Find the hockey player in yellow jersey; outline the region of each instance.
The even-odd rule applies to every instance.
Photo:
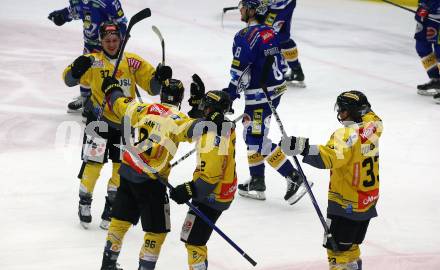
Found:
[[[304,155],[303,162],[322,169],[330,169],[330,182],[328,196],[327,222],[331,233],[337,244],[337,250],[333,250],[327,238],[323,244],[327,249],[330,270],[362,270],[362,264],[359,246],[364,240],[370,219],[377,216],[376,206],[379,196],[379,140],[383,129],[382,120],[371,110],[371,106],[367,98],[362,92],[353,90],[341,93],[338,97],[335,105],[338,115],[338,119],[344,126],[333,133],[326,145],[309,145],[309,138],[295,137],[286,137],[281,142],[282,148],[290,155]]]
[[[234,124],[225,118],[224,114],[230,110],[231,102],[229,95],[223,91],[209,91],[205,96],[201,102],[201,109],[207,120],[211,120],[217,124],[217,128],[204,133],[197,141],[197,166],[193,174],[192,180],[177,186],[170,191],[170,197],[179,204],[184,203],[192,199],[192,203],[214,223],[218,220],[223,211],[228,209],[234,197],[237,186],[237,182],[235,158],[235,144],[236,138]],[[187,250],[189,270],[204,270],[208,269],[208,257],[207,242],[211,235],[213,229],[209,226],[198,216],[190,209],[183,224],[181,234],[181,239],[185,244]]]
[[[121,249],[124,236],[132,224],[137,224],[141,218],[142,227],[145,232],[144,240],[139,257],[139,270],[153,270],[159,257],[162,245],[170,228],[170,210],[166,187],[157,179],[166,180],[170,172],[170,162],[174,155],[180,142],[185,141],[191,142],[197,128],[196,124],[203,121],[190,118],[179,111],[183,96],[184,88],[181,81],[173,79],[166,80],[160,93],[161,103],[148,104],[136,102],[130,98],[124,97],[118,81],[109,77],[105,79],[102,88],[106,95],[108,107],[118,119],[123,119],[124,129],[128,134],[133,127],[138,134],[138,141],[131,143],[131,137],[124,134],[124,147],[128,151],[124,151],[122,164],[119,173],[121,177],[121,183],[116,195],[101,268],[102,270],[117,269],[116,262]],[[222,198],[226,204],[229,198]],[[198,127],[200,133],[204,130]]]
[[[83,88],[90,89],[92,94],[89,103],[84,105],[87,112],[87,118],[82,155],[83,165],[78,176],[81,180],[79,195],[80,199],[78,213],[82,227],[87,228],[92,219],[90,211],[94,187],[104,163],[110,158],[113,165],[112,175],[108,182],[106,202],[102,216],[101,228],[106,229],[110,221],[111,208],[119,185],[119,176],[117,172],[120,166],[120,150],[116,146],[121,142],[120,121],[112,112],[105,108],[100,122],[96,122],[97,118],[100,113],[104,96],[101,91],[101,87],[104,77],[113,74],[114,68],[118,55],[121,42],[121,35],[118,25],[112,22],[106,22],[101,25],[99,30],[101,43],[103,50],[97,53],[93,53],[80,56],[64,70],[63,77],[65,84],[70,87],[80,84]],[[135,97],[135,89],[137,85],[151,95],[156,95],[160,92],[161,82],[171,77],[171,68],[159,65],[156,69],[149,63],[136,54],[125,52],[115,75],[120,83],[124,93],[128,97]],[[98,136],[90,136],[90,132],[94,131],[98,128],[96,132]]]

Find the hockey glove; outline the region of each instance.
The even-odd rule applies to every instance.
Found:
[[[177,186],[171,189],[170,190],[170,198],[176,202],[176,203],[181,204],[188,202],[191,198],[195,197],[195,191],[194,182],[190,181]]]
[[[290,136],[292,137],[283,137],[280,142],[279,144],[284,153],[290,156],[302,155],[304,156],[308,154],[309,150],[309,138]]]
[[[93,57],[89,57],[82,55],[75,59],[75,60],[71,66],[71,70],[72,76],[73,78],[78,79],[92,66],[93,62]]]
[[[155,79],[161,83],[171,78],[172,78],[172,70],[170,66],[162,65],[160,62],[157,67],[155,72],[154,79]]]
[[[101,88],[101,90],[106,96],[110,95],[111,91],[117,90],[122,91],[122,90],[117,79],[110,76],[108,76],[104,78]]]
[[[205,87],[203,82],[200,77],[196,74],[192,75],[193,82],[191,83],[190,90],[190,97],[188,101],[189,104],[192,108],[188,113],[189,116],[193,118],[202,118],[203,116],[203,111],[199,109],[199,107],[203,98],[205,94]]]
[[[225,128],[224,134],[229,134],[227,133],[231,131],[230,130],[235,128],[235,124],[227,119],[225,118],[224,114],[222,114],[218,112],[212,112],[208,114],[205,119],[206,121],[210,121],[214,123],[217,129],[217,135],[220,136],[222,135],[222,129]],[[227,122],[227,124],[223,124],[226,122]]]
[[[48,15],[48,19],[54,22],[55,25],[60,26],[67,22],[68,21],[67,17],[68,15],[68,11],[66,7],[65,9],[53,11]]]
[[[422,22],[428,17],[429,13],[428,8],[427,6],[422,4],[423,5],[420,5],[416,11],[415,19],[418,21]]]
[[[228,112],[226,112],[227,115],[231,115],[235,113],[234,109],[232,107],[233,102],[236,98],[240,98],[240,94],[231,95],[229,89],[230,88],[224,88],[221,90],[227,93],[228,93],[231,98],[231,104],[230,108]]]

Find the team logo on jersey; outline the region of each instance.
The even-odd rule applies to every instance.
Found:
[[[141,61],[138,60],[134,58],[127,58],[128,66],[129,68],[131,73],[133,73],[140,68],[141,64]]]
[[[429,39],[434,39],[437,34],[437,32],[436,28],[432,27],[427,27],[426,33],[426,37],[429,41]]]
[[[260,32],[260,37],[261,37],[264,44],[265,44],[272,40],[274,36],[274,33],[272,29],[266,29],[268,30],[264,30]]]

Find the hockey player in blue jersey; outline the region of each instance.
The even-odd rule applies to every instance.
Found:
[[[81,19],[83,22],[83,27],[84,49],[83,54],[85,54],[102,51],[99,39],[99,28],[102,23],[108,21],[112,21],[117,24],[122,35],[125,35],[127,19],[126,19],[119,0],[69,0],[69,6],[60,10],[56,10],[50,13],[48,17],[51,20],[58,26],[60,26],[67,22]],[[91,94],[90,90],[80,87],[81,95],[75,100],[68,104],[68,112],[79,112],[87,99]]]
[[[296,0],[271,0],[264,24],[272,26],[278,34],[278,38],[280,42],[281,52],[291,71],[284,75],[287,82],[292,82],[297,87],[305,87],[304,80],[304,76],[302,68],[298,58],[298,50],[295,42],[291,36],[291,25],[292,17],[296,4]]]
[[[244,138],[247,145],[249,166],[251,178],[248,182],[238,185],[239,195],[261,200],[265,200],[265,160],[287,180],[287,189],[284,199],[291,204],[295,203],[305,194],[305,190],[302,178],[292,165],[280,148],[268,138],[270,119],[272,113],[260,84],[263,66],[267,55],[273,55],[275,59],[266,83],[273,105],[277,107],[283,94],[287,88],[282,70],[285,66],[276,32],[272,27],[263,24],[267,10],[267,2],[259,0],[242,0],[239,5],[242,20],[249,25],[240,31],[234,36],[233,53],[233,59],[230,72],[232,77],[228,88],[223,89],[228,92],[232,100],[239,98],[241,92],[245,97],[245,107],[243,121],[244,127]]]
[[[420,58],[430,80],[429,82],[417,86],[418,90],[418,94],[422,95],[433,96],[436,102],[440,103],[440,95],[437,90],[440,89],[440,75],[439,70],[440,48],[440,41],[438,32],[440,24],[427,18],[428,16],[435,19],[440,20],[440,0],[419,0],[419,5],[415,17],[417,23],[416,32],[414,36],[416,43],[416,50]]]

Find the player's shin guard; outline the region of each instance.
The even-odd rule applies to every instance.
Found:
[[[154,270],[161,250],[161,248],[167,234],[168,233],[154,233],[146,232],[144,238],[144,242],[139,255],[139,270]]]
[[[113,163],[113,167],[112,176],[109,180],[107,188],[107,194],[105,206],[103,212],[101,216],[102,220],[100,226],[102,229],[107,230],[111,219],[111,216],[112,206],[116,196],[117,188],[119,187],[120,183],[120,177],[118,171],[120,167],[120,163]]]
[[[89,193],[93,193],[94,188],[97,181],[100,175],[100,172],[104,164],[92,162],[88,162],[85,167],[83,172],[81,176],[81,183],[80,192]]]
[[[208,257],[207,250],[207,246],[196,246],[188,244],[185,244],[185,245],[187,249],[188,259],[189,269],[192,270],[207,270],[208,268],[208,262],[207,255]]]
[[[131,223],[126,221],[122,221],[114,218],[110,224],[109,229],[106,240],[106,245],[104,250],[102,263],[101,270],[108,269],[116,269],[116,264],[121,248],[124,236],[130,227]]]
[[[332,250],[328,249],[327,250],[329,265],[330,270],[362,270],[362,261],[360,257],[360,250],[358,245],[353,244],[350,249],[346,251],[336,252]]]

